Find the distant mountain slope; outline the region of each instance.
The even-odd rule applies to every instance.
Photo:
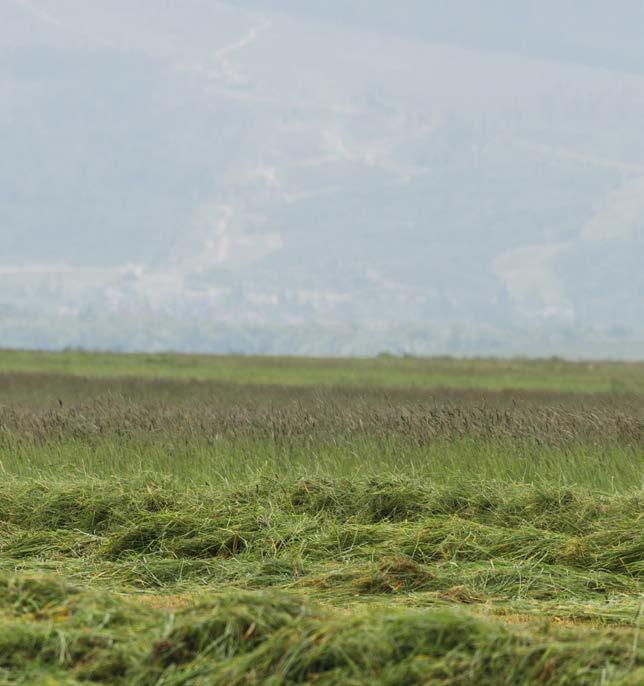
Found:
[[[315,3],[257,0],[232,5],[204,0],[160,4],[154,0],[8,0],[0,6],[0,195],[0,311],[100,317],[102,312],[164,314],[183,319],[278,325],[395,323],[468,326],[475,338],[487,329],[515,331],[516,327],[575,332],[586,337],[599,330],[627,338],[644,332],[644,53],[642,3],[627,0],[612,8],[598,0],[509,4],[500,1],[435,3],[341,2]]]

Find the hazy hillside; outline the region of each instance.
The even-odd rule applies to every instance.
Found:
[[[429,2],[255,0],[228,4],[201,0],[161,3],[156,0],[5,0],[0,10],[0,345],[67,345],[268,349],[280,348],[332,352],[367,351],[399,341],[398,349],[481,352],[587,350],[590,341],[606,340],[606,353],[626,354],[644,335],[644,13],[642,2],[624,0],[615,8],[597,0],[508,4],[500,0]],[[162,340],[118,322],[166,321]],[[204,325],[219,327],[229,338],[211,338]],[[265,331],[253,339],[250,324]]]

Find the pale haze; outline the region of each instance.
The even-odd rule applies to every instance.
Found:
[[[202,0],[1,0],[0,21],[0,347],[63,348],[319,354],[431,354],[644,357],[644,2],[632,0],[451,1],[257,0],[229,4]]]

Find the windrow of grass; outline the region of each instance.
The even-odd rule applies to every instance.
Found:
[[[157,609],[128,600],[64,584],[56,578],[0,575],[0,682],[39,684],[126,684],[136,686],[167,684],[388,684],[488,684],[511,683],[534,684],[639,684],[644,674],[644,656],[634,632],[623,630],[599,631],[590,627],[572,635],[566,630],[544,630],[535,625],[509,626],[490,619],[474,618],[455,608],[412,609],[390,608],[387,614],[367,607],[348,614],[310,601],[298,594],[279,592],[224,592],[175,610]]]
[[[235,489],[184,489],[169,482],[87,481],[71,484],[9,480],[0,486],[0,563],[5,570],[61,570],[84,581],[95,579],[116,590],[185,588],[223,585],[244,588],[298,588],[322,595],[334,594],[339,602],[353,596],[423,591],[460,602],[486,602],[490,600],[555,600],[561,597],[587,602],[609,599],[636,602],[644,572],[643,500],[641,495],[600,495],[581,490],[503,484],[440,486],[410,480],[366,480],[360,481],[265,481]]]
[[[581,488],[566,488],[489,482],[483,485],[474,479],[454,487],[400,477],[387,479],[337,480],[304,480],[274,479],[228,488],[218,486],[184,487],[170,480],[136,480],[30,481],[9,478],[0,483],[0,522],[36,530],[60,528],[96,533],[143,520],[148,516],[182,514],[206,521],[253,520],[259,527],[261,516],[308,517],[316,520],[351,525],[392,524],[398,522],[411,524],[435,517],[452,517],[486,526],[502,526],[510,529],[527,526],[545,531],[582,536],[608,530],[615,536],[625,523],[636,526],[642,515],[644,504],[642,492],[627,494],[600,494]]]

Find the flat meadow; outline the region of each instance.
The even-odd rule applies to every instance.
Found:
[[[0,356],[0,684],[58,685],[363,684],[623,684],[644,684],[644,637],[641,630],[644,564],[644,363],[397,358],[338,360],[228,356],[2,352]]]

